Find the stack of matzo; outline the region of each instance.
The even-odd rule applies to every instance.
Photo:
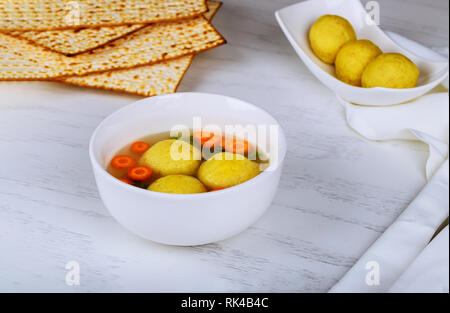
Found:
[[[100,88],[149,96],[175,92],[182,78],[190,65],[195,54],[224,44],[225,40],[209,22],[220,7],[221,2],[200,0],[80,0],[76,1],[60,0],[0,0],[0,80],[52,80],[82,86]]]

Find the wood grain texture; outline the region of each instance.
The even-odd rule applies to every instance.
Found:
[[[9,165],[0,167],[0,291],[272,291],[325,292],[340,278],[410,202],[425,183],[423,168],[427,155],[426,147],[420,144],[394,141],[384,143],[368,142],[357,135],[346,126],[342,109],[334,95],[312,76],[296,55],[276,24],[272,12],[296,1],[226,0],[214,23],[230,41],[227,46],[198,55],[181,86],[179,91],[198,91],[224,94],[250,101],[270,112],[281,124],[287,136],[289,150],[278,193],[267,213],[251,228],[239,235],[219,243],[192,248],[167,247],[143,240],[127,232],[110,217],[98,195],[88,158],[88,141],[94,129],[105,116],[140,97],[43,82],[0,82],[0,163]],[[81,268],[81,285],[70,287],[65,284],[65,264],[72,260],[79,261]],[[414,23],[404,17],[409,7],[403,4],[389,10],[389,14],[396,17],[404,28],[414,28]],[[438,45],[447,34],[443,25],[442,32],[430,34],[430,42]],[[421,1],[413,0],[419,7]]]
[[[406,37],[411,38],[423,44],[430,46],[444,46],[448,47],[449,43],[449,1],[441,0],[378,0],[381,15],[380,26],[385,29],[401,34]],[[361,1],[365,4],[370,0]]]

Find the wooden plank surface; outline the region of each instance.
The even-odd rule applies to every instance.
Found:
[[[117,109],[139,98],[110,92],[42,82],[0,82],[0,256],[0,291],[273,291],[326,292],[347,270],[408,204],[425,183],[423,165],[427,155],[426,147],[420,144],[400,142],[377,143],[365,141],[346,126],[342,110],[334,95],[316,80],[297,57],[277,26],[273,14],[275,10],[296,2],[291,0],[226,0],[214,23],[229,41],[229,45],[198,55],[179,90],[213,92],[241,98],[259,105],[277,118],[287,134],[289,149],[279,191],[273,204],[263,218],[247,231],[226,241],[194,248],[166,247],[140,239],[126,231],[112,219],[99,198],[90,166],[87,152],[90,135],[101,120]],[[382,26],[428,45],[448,46],[448,1],[415,0],[403,1],[381,1]],[[80,286],[69,286],[65,283],[66,263],[73,260],[79,262],[81,275]],[[433,18],[418,16],[424,12]]]

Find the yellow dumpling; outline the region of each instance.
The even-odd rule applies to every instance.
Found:
[[[161,176],[181,174],[184,175],[195,175],[201,163],[201,151],[185,141],[169,139],[158,142],[148,149],[142,156],[139,161],[140,165],[145,165],[151,168],[156,175]]]
[[[404,55],[397,53],[386,53],[380,55],[370,63],[367,66],[362,75],[362,86],[366,88],[378,87],[393,88],[412,88],[417,85],[419,74],[419,70],[413,62]]]
[[[356,40],[347,43],[340,49],[335,60],[336,74],[338,79],[348,84],[359,87],[361,86],[361,78],[365,68],[372,61],[383,52],[375,44],[368,40]]]
[[[221,188],[228,188],[240,184],[253,178],[260,173],[259,164],[249,160],[245,157],[239,154],[235,154],[227,152],[222,152],[215,155],[201,165],[198,171],[198,179],[210,190]]]
[[[169,175],[164,177],[160,178],[151,184],[148,188],[148,190],[165,193],[184,194],[191,194],[207,192],[205,186],[196,178],[191,176],[183,175]]]
[[[317,57],[327,64],[334,64],[336,56],[340,48],[345,44],[350,41],[356,40],[357,36],[353,27],[345,18],[335,15],[323,15],[311,26],[309,33],[309,38],[311,47]]]

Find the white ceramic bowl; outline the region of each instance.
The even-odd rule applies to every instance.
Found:
[[[249,103],[236,99],[218,95],[195,93],[179,93],[140,100],[121,109],[106,118],[98,127],[93,134],[90,142],[89,153],[100,195],[105,205],[113,217],[128,230],[142,237],[156,242],[173,245],[197,245],[209,243],[228,238],[246,229],[261,217],[272,201],[276,192],[286,151],[285,138],[283,132],[274,118],[264,111]],[[185,195],[159,193],[137,188],[123,183],[105,171],[107,164],[118,150],[137,139],[147,135],[166,132],[176,125],[192,126],[194,116],[202,117],[202,124],[214,124],[223,127],[230,124],[257,125],[272,125],[278,129],[278,135],[269,141],[269,149],[277,149],[278,158],[272,161],[269,168],[253,179],[234,187],[209,193]]]
[[[433,88],[446,78],[448,74],[448,62],[435,62],[424,59],[406,50],[397,44],[390,38],[376,25],[368,22],[367,12],[359,0],[310,0],[293,5],[280,10],[275,13],[277,20],[286,36],[297,53],[313,74],[324,84],[342,98],[349,102],[365,105],[390,105],[402,103],[423,95]],[[308,36],[309,30],[316,19],[325,14],[336,14],[348,19],[355,29],[358,39],[370,39],[385,52],[396,52],[404,54],[418,66],[420,73],[417,87],[405,89],[375,88],[366,88],[356,87],[343,83],[335,77],[334,66],[326,64],[317,58],[310,47]]]

